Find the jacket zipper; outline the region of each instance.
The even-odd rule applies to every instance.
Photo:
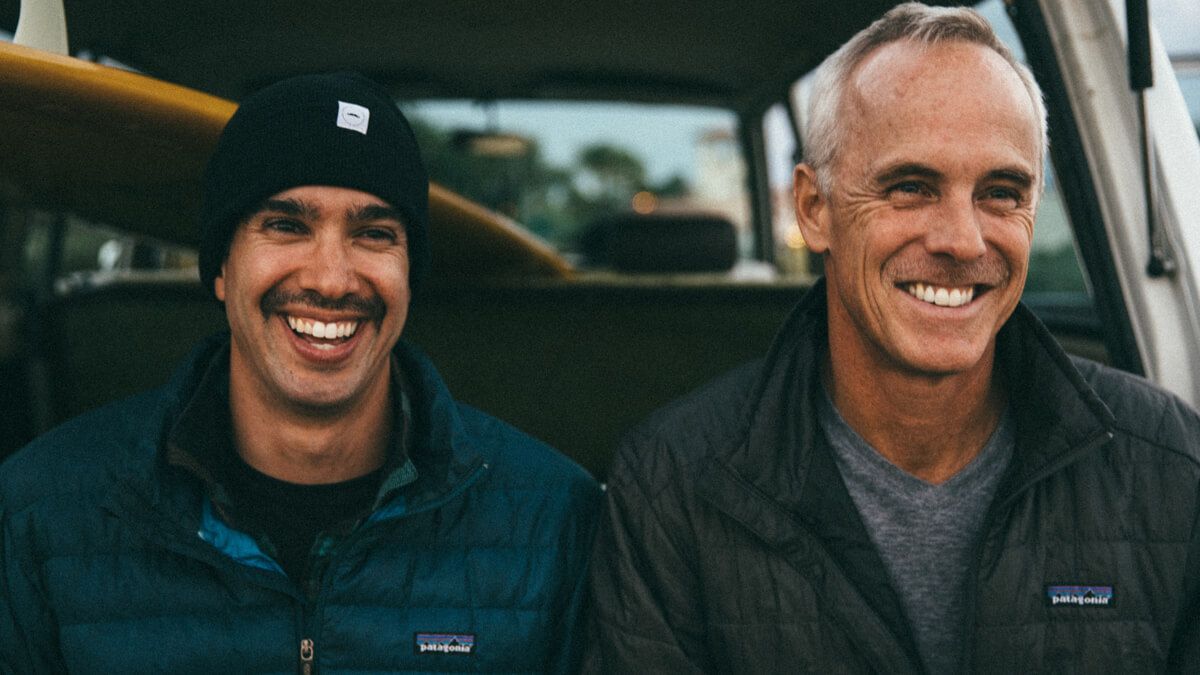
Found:
[[[311,675],[314,671],[314,662],[315,646],[313,640],[306,638],[300,641],[299,651],[301,670],[302,675]]]
[[[998,519],[1031,487],[1077,461],[1086,453],[1091,451],[1112,439],[1113,435],[1109,430],[1096,434],[1083,441],[1068,457],[1047,467],[1033,476],[998,503],[994,503],[988,511],[982,531],[983,535],[975,546],[968,573],[972,591],[967,597],[965,620],[963,628],[966,633],[965,647],[959,664],[962,672],[969,672],[973,661],[976,646],[975,623],[979,585],[979,570],[982,563],[981,557],[989,538],[995,533],[991,531],[999,526]]]
[[[168,549],[218,568],[243,568],[247,566],[234,561],[210,546],[197,546],[188,538],[163,533],[160,522],[133,518],[134,522],[140,523],[149,528],[147,534]],[[450,492],[418,509],[405,513],[406,517],[437,508],[456,498],[470,488],[489,467],[488,462],[481,462]],[[315,594],[315,606],[310,610],[308,605],[311,600],[302,589],[299,595],[273,584],[261,584],[300,600],[300,624],[305,632],[309,632],[311,618],[321,610],[321,587]],[[126,518],[125,511],[130,510],[134,513],[152,513],[164,516],[164,521],[179,524],[176,520],[165,516],[140,491],[132,490],[142,508],[125,509],[118,503],[105,508],[116,518]],[[308,637],[300,639],[299,648],[300,671],[305,675],[316,673],[315,658],[315,641]],[[363,525],[371,524],[372,520],[369,516]],[[331,560],[327,571],[335,561]]]
[[[233,560],[209,545],[198,546],[187,536],[182,537],[163,531],[159,522],[144,520],[140,518],[128,518],[124,509],[117,509],[109,506],[105,509],[115,517],[128,519],[136,526],[143,528],[146,535],[168,550],[218,569],[233,570],[253,574],[263,570],[255,570]],[[300,671],[305,675],[311,675],[316,672],[315,663],[315,642],[308,638],[302,638],[299,644]],[[256,585],[274,590],[298,600],[301,608],[301,616],[307,613],[304,608],[303,595],[297,596],[294,592],[279,584],[268,583],[266,578],[255,580]],[[158,514],[159,513],[146,501],[145,512]],[[306,622],[301,618],[301,624],[307,630]],[[266,577],[274,576],[271,573],[262,573]]]
[[[306,579],[304,587],[300,589],[303,600],[300,604],[300,623],[302,634],[313,635],[315,618],[323,612],[324,577],[334,569],[342,556],[353,547],[361,545],[363,541],[373,541],[368,530],[378,528],[379,524],[368,516],[348,537],[338,542],[323,563],[314,584],[310,585],[314,580]],[[488,469],[488,464],[484,462],[478,466],[451,492],[419,509],[406,513],[401,517],[406,517],[439,507],[445,503],[459,496],[473,485],[482,473]],[[315,655],[315,642],[310,636],[300,639],[299,649],[300,672],[304,675],[311,675],[316,672]]]

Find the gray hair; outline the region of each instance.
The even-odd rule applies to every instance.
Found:
[[[804,135],[804,159],[816,171],[818,186],[827,194],[832,186],[832,165],[847,132],[839,119],[846,87],[854,70],[874,50],[889,43],[907,40],[928,45],[957,41],[982,45],[999,54],[1016,72],[1028,93],[1037,115],[1040,131],[1040,144],[1037,160],[1039,169],[1048,144],[1046,110],[1041,89],[1030,71],[998,38],[987,21],[973,9],[961,7],[931,7],[914,1],[897,6],[853,37],[824,61],[816,71],[809,98],[807,123]]]

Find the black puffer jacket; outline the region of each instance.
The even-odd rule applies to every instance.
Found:
[[[593,611],[587,668],[604,672],[921,672],[921,667],[901,606],[841,480],[813,410],[826,341],[824,286],[819,284],[790,317],[765,361],[738,370],[658,414],[627,438],[611,471],[606,510],[592,564]],[[1200,672],[1200,418],[1187,405],[1135,377],[1066,356],[1036,319],[1021,306],[999,334],[998,355],[1017,425],[1016,452],[988,513],[968,601],[973,620],[962,626],[966,672]]]

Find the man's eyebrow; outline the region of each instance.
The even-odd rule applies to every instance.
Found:
[[[916,163],[903,163],[888,167],[874,177],[875,183],[884,184],[904,178],[916,177],[932,180],[938,180],[943,177],[942,173],[927,165]],[[1022,187],[1027,188],[1034,184],[1034,176],[1028,171],[1019,167],[1002,167],[988,172],[985,176],[985,180],[1002,180],[1017,184]]]
[[[932,180],[939,180],[943,177],[942,173],[927,165],[913,162],[906,162],[888,167],[874,176],[874,181],[880,184],[889,183],[902,178],[917,177]]]
[[[396,208],[382,204],[372,204],[354,208],[348,209],[346,217],[349,222],[368,222],[386,220],[392,220],[402,225],[405,223],[403,214]]]
[[[1023,188],[1029,188],[1034,184],[1035,180],[1033,175],[1026,170],[1018,167],[1005,167],[990,171],[985,177],[990,180],[1001,180],[1010,182],[1018,185]]]
[[[281,213],[285,215],[315,219],[318,215],[318,210],[311,205],[301,200],[290,198],[281,199],[273,198],[268,198],[262,202],[254,212],[257,213],[268,211]]]

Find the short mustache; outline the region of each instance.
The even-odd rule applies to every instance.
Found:
[[[1011,268],[999,255],[990,255],[979,259],[966,262],[961,262],[942,256],[928,257],[918,260],[894,260],[887,268],[888,277],[894,282],[928,282],[943,286],[957,286],[978,285],[997,286],[1008,280],[1011,275]]]
[[[287,292],[277,288],[272,288],[265,293],[260,301],[260,308],[265,319],[281,311],[285,306],[294,305],[306,306],[327,311],[352,312],[363,315],[369,320],[378,324],[386,312],[386,306],[379,296],[366,297],[348,295],[337,298],[328,298],[312,290],[293,292]]]

